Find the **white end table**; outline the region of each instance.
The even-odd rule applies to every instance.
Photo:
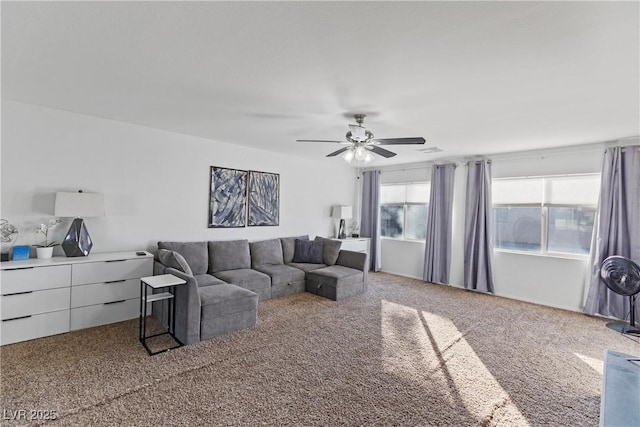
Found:
[[[186,284],[186,281],[170,274],[144,277],[140,278],[140,315],[139,324],[140,334],[139,338],[149,355],[153,355],[164,352],[183,346],[183,343],[175,337],[175,287],[181,285]],[[146,334],[147,304],[168,299],[169,305],[168,331],[163,332],[148,336]],[[146,343],[147,339],[159,336],[169,334],[179,345],[153,352]],[[148,295],[149,288],[156,290],[166,288],[167,291]]]

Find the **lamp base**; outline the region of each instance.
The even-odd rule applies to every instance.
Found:
[[[339,239],[346,239],[345,222],[345,220],[344,219],[340,219],[339,231],[338,236]]]
[[[75,218],[61,245],[67,257],[75,257],[88,256],[91,250],[93,244],[87,229],[82,218]]]

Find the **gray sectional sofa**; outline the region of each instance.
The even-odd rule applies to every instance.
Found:
[[[185,280],[187,285],[176,286],[176,303],[175,335],[183,344],[191,344],[233,331],[253,326],[257,320],[257,302],[307,291],[334,300],[338,300],[366,292],[368,279],[368,261],[365,253],[340,250],[340,241],[317,237],[311,242],[307,235],[252,242],[244,240],[197,242],[158,242],[158,250],[154,267],[154,274],[172,274]],[[154,313],[163,311],[154,306]]]

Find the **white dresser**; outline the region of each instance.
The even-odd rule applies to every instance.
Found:
[[[347,250],[356,252],[360,252],[369,253],[370,242],[370,238],[365,237],[361,237],[357,238],[347,237],[349,238],[343,239],[332,238],[332,240],[337,240],[342,242],[340,249],[343,250]]]
[[[135,318],[139,316],[139,278],[153,275],[153,254],[146,252],[143,256],[133,252],[91,254],[87,257],[56,257],[49,259],[33,259],[0,263],[0,344],[7,344],[99,325]]]

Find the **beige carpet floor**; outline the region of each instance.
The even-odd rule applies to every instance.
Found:
[[[320,426],[324,425],[471,426],[479,425],[526,426],[594,426],[598,425],[603,358],[606,349],[639,355],[640,341],[609,330],[604,319],[379,273],[372,275],[368,293],[338,303],[305,293],[260,304],[258,324],[255,328],[150,357],[139,343],[137,320],[94,328],[2,347],[0,374],[4,425],[26,424],[5,419],[17,411],[56,411],[57,420],[33,422],[49,425],[67,425]]]

